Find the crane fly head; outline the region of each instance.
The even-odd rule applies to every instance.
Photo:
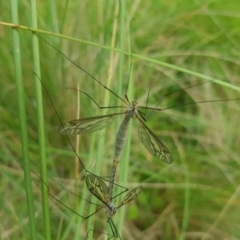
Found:
[[[138,103],[137,100],[138,99],[134,99],[132,102],[132,105],[136,107]]]
[[[132,102],[128,107],[126,111],[126,115],[127,115],[132,118],[135,118],[137,114],[137,105],[138,103],[136,99],[133,101]]]

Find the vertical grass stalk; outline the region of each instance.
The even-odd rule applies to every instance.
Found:
[[[104,129],[100,131],[100,137],[101,135],[98,145],[97,154],[97,158],[96,162],[95,169],[94,173],[99,176],[101,175],[101,166],[103,166],[103,164],[106,164],[102,158],[104,146],[105,136],[105,129]],[[108,76],[107,80],[105,84],[108,88],[110,88],[112,81],[113,78],[112,75],[113,64],[110,64],[108,72]],[[109,104],[110,91],[105,91],[104,102],[104,106],[108,106]],[[111,47],[115,45],[116,37],[116,30],[113,26],[113,30],[111,43]],[[87,229],[90,229],[91,226],[93,230],[94,224],[94,217],[93,217],[88,220]],[[110,52],[110,63],[111,63],[115,62],[113,60],[114,56],[113,52]],[[93,231],[91,231],[88,236],[88,239],[93,239]],[[91,205],[91,212],[95,212],[93,211],[97,208],[96,207],[95,205]],[[103,109],[102,115],[107,114],[107,109],[106,109],[104,111]],[[103,9],[100,5],[99,8],[99,9]],[[115,25],[115,20],[113,25],[114,27]],[[117,7],[116,10],[118,12]],[[91,154],[89,155],[94,155],[92,154]],[[112,234],[112,232],[109,233]]]
[[[178,239],[180,240],[184,240],[185,238],[185,233],[188,225],[190,212],[190,201],[191,191],[189,187],[190,180],[189,176],[189,172],[188,167],[185,161],[186,160],[182,158],[182,163],[184,167],[184,172],[185,182],[186,186],[184,192],[184,212],[183,216],[181,229],[181,233]]]
[[[36,239],[36,227],[34,213],[34,206],[33,202],[34,202],[32,189],[31,172],[30,170],[29,151],[27,129],[26,113],[25,108],[24,90],[22,78],[22,71],[21,54],[19,34],[18,29],[13,28],[13,48],[14,58],[16,83],[17,89],[18,107],[19,111],[20,129],[21,135],[22,155],[24,172],[24,176],[26,193],[28,212],[31,239]],[[12,22],[18,24],[18,0],[11,0],[11,4]]]
[[[47,183],[46,157],[45,139],[44,124],[43,104],[42,99],[42,88],[41,83],[37,77],[41,78],[40,69],[39,45],[37,36],[33,31],[32,35],[33,49],[33,57],[34,71],[35,75],[34,78],[35,82],[36,100],[37,109],[38,137],[39,141],[40,163],[40,174],[43,181],[41,181],[42,200],[43,212],[44,229],[45,239],[47,240],[51,239],[50,228],[49,212],[48,197],[48,189],[44,183]],[[37,13],[36,2],[35,0],[31,0],[31,17],[32,25],[33,29],[38,27],[37,22]]]
[[[119,167],[121,167],[119,179],[119,182],[125,187],[126,187],[128,172],[129,164],[129,160],[130,146],[131,138],[129,133],[129,135],[126,144],[126,145],[121,158],[122,160]],[[120,2],[119,0],[120,6],[120,35],[119,37],[120,41],[119,45],[119,49],[123,51],[124,50],[125,36],[125,30],[126,26],[125,19],[125,0],[121,0]],[[123,75],[124,55],[120,53],[119,59],[119,63],[118,82],[118,95],[122,95]],[[117,227],[120,235],[121,235],[123,227],[125,215],[125,208],[123,207],[119,209],[118,216]],[[128,92],[130,98],[131,96],[131,90],[133,89],[128,86]],[[131,127],[132,123],[130,123],[129,126],[128,132],[131,133]],[[130,78],[128,84],[131,84],[132,80],[131,82]],[[120,120],[116,123],[120,126],[119,122]]]

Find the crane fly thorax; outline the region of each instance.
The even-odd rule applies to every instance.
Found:
[[[132,101],[132,102],[128,107],[125,113],[127,113],[125,114],[132,118],[135,118],[137,114],[137,106],[138,102],[136,100]]]
[[[111,202],[108,206],[105,207],[106,211],[105,213],[108,218],[110,217],[110,218],[115,215],[116,211],[116,209],[115,205]]]

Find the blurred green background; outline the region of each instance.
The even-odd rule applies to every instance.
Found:
[[[164,1],[125,1],[124,31],[120,27],[120,12],[119,2],[110,0],[92,1],[76,1],[38,1],[37,8],[39,29],[81,39],[104,46],[119,48],[120,37],[124,37],[124,50],[158,61],[164,62],[229,83],[234,88],[209,82],[171,94],[176,90],[206,82],[204,79],[179,71],[164,67],[159,64],[133,57],[130,82],[134,89],[130,88],[129,95],[136,97],[140,105],[146,105],[149,91],[148,105],[162,109],[187,103],[220,99],[226,100],[239,97],[239,92],[233,89],[239,87],[239,55],[240,5],[234,0],[178,1],[174,0]],[[240,219],[240,175],[239,100],[186,105],[181,107],[174,107],[161,112],[146,112],[147,124],[161,139],[171,152],[174,162],[170,165],[164,164],[150,155],[139,140],[137,130],[137,121],[133,120],[129,167],[127,188],[132,188],[141,184],[144,188],[135,201],[127,205],[123,228],[120,234],[122,239],[159,239],[163,240],[182,239],[240,239],[239,225]],[[23,171],[17,97],[13,57],[12,28],[0,25],[0,76],[0,106],[1,122],[0,126],[1,192],[1,239],[29,239],[29,230]],[[88,98],[82,95],[79,102],[76,91],[67,88],[77,88],[78,82],[81,89],[89,94],[102,106],[106,104],[104,98],[108,92],[40,38],[41,78],[63,122],[75,119],[79,103],[81,118],[103,114]],[[56,131],[60,124],[55,112],[45,92],[43,91],[44,118],[47,152],[48,176],[54,178],[61,186],[50,180],[53,187],[55,197],[83,215],[88,215],[89,204],[80,198],[84,187],[82,168],[77,169],[75,155],[67,139]],[[124,80],[120,90],[118,77],[120,54],[103,48],[47,35],[40,35],[104,84],[109,80],[111,89],[123,97],[128,83],[130,67],[130,56],[125,56],[120,68]],[[21,54],[27,118],[29,149],[33,182],[34,203],[38,238],[44,240],[39,173],[39,152],[36,113],[36,99],[33,68],[31,30],[19,30],[21,43]],[[80,138],[79,156],[89,170],[93,172],[96,159],[101,158],[101,176],[108,176],[112,164],[117,124],[113,123],[106,131],[101,157],[97,155],[98,142],[103,136],[97,132]],[[85,239],[88,229],[85,221],[78,223],[80,217],[54,199],[50,197],[50,226],[52,239]],[[30,3],[26,1],[19,1],[19,25],[31,26],[31,16]],[[11,10],[9,1],[0,1],[1,13],[0,21],[11,23]],[[96,216],[95,230],[104,231],[105,215],[99,212]],[[122,157],[117,170],[117,180],[125,163]],[[110,95],[109,105],[119,105],[115,96]],[[76,173],[79,172],[79,187],[74,191]],[[86,204],[84,213],[78,211],[79,204]],[[93,239],[103,239],[104,235],[95,233]],[[63,186],[73,191],[76,195],[64,192]],[[118,229],[118,212],[113,219]],[[75,138],[71,136],[71,142],[75,145]],[[121,196],[115,202],[120,202]]]

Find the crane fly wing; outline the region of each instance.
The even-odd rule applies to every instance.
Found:
[[[97,116],[86,118],[79,119],[70,121],[66,123],[59,127],[58,131],[63,134],[70,135],[86,134],[94,132],[102,129],[105,128],[112,123],[116,116],[121,114],[123,113],[114,113],[116,114],[112,114]]]
[[[88,174],[86,177],[86,184],[89,191],[104,204],[108,206],[109,206],[109,200],[110,198],[108,192],[108,188],[104,181],[102,180],[98,177],[92,174]]]
[[[172,163],[172,156],[168,149],[167,148],[161,141],[146,125],[139,117],[137,117],[138,119],[141,123],[141,125],[138,130],[138,134],[141,141],[147,150],[155,157],[164,162],[168,164]]]
[[[142,187],[140,186],[137,187],[129,191],[124,198],[118,207],[116,207],[117,209],[124,205],[128,203],[137,197],[137,196],[142,189]]]

